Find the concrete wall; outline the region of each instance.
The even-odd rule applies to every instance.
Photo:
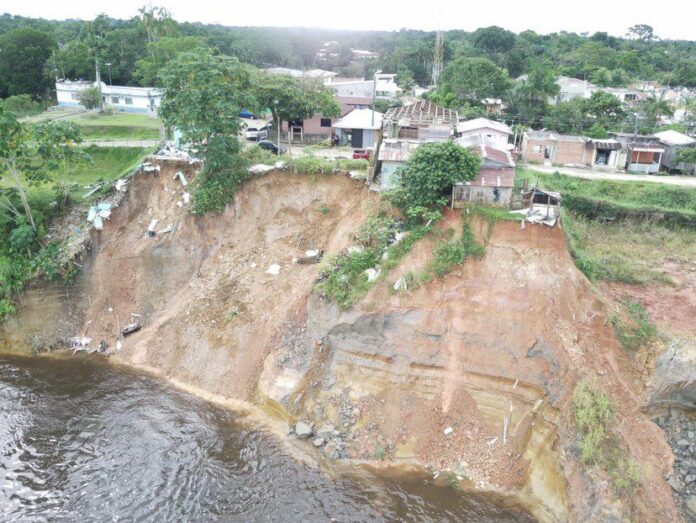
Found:
[[[498,187],[499,194],[497,202],[495,199],[495,187],[489,186],[459,186],[455,188],[455,195],[454,208],[461,207],[465,202],[507,207],[511,206],[513,188]]]
[[[484,128],[468,131],[461,133],[461,137],[477,136],[482,135],[485,139],[485,143],[491,144],[503,148],[508,144],[508,134],[494,129]]]

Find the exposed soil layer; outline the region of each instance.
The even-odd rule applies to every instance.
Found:
[[[337,428],[331,453],[356,459],[414,461],[455,474],[479,488],[518,493],[534,506],[535,514],[544,521],[605,521],[613,517],[647,521],[678,521],[678,513],[666,478],[674,458],[661,430],[640,409],[645,384],[635,364],[620,350],[605,319],[610,308],[572,263],[560,229],[517,224],[476,222],[476,236],[486,243],[486,256],[458,267],[442,281],[434,281],[406,293],[395,293],[392,286],[399,275],[427,264],[432,240],[425,239],[351,311],[343,311],[311,291],[320,267],[293,262],[315,248],[331,254],[351,246],[354,232],[376,205],[376,197],[360,183],[343,176],[312,177],[275,173],[249,181],[222,215],[199,217],[189,214],[175,173],[182,168],[190,182],[194,177],[186,163],[163,162],[160,174],[135,176],[124,201],[92,243],[93,255],[83,278],[83,334],[106,343],[120,362],[157,369],[175,381],[225,397],[260,404],[270,411]],[[632,499],[615,500],[601,472],[588,473],[578,460],[570,396],[578,379],[589,378],[617,403],[617,432],[632,456],[644,466],[644,482]],[[460,215],[448,212],[441,226],[461,231]],[[134,320],[143,328],[117,343],[121,329]],[[151,237],[145,232],[155,219],[155,230],[175,229]],[[278,264],[278,275],[267,271]]]

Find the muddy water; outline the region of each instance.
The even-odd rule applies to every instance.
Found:
[[[127,370],[117,369],[95,358],[28,358],[0,355],[0,519],[19,521],[99,521],[112,520],[203,521],[335,521],[533,521],[525,514],[482,495],[460,494],[450,488],[434,486],[419,478],[386,479],[367,472],[331,477],[319,468],[299,463],[285,453],[274,436],[254,429],[239,415],[196,398],[150,376]]]

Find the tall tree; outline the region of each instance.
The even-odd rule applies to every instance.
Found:
[[[485,98],[502,98],[510,88],[512,84],[506,70],[498,66],[487,58],[458,58],[446,66],[442,73],[438,89],[442,94],[453,93],[459,104],[470,103],[478,103]]]
[[[147,48],[148,55],[136,62],[133,76],[142,86],[160,86],[160,81],[158,77],[159,71],[171,60],[177,57],[180,53],[193,51],[204,46],[202,40],[196,37],[191,37],[187,36],[174,38],[170,37],[163,37],[154,42],[148,43]]]
[[[37,96],[45,96],[51,85],[51,79],[44,74],[44,65],[50,57],[56,45],[55,41],[51,35],[32,28],[22,28],[10,32],[0,38],[0,74],[6,91],[5,95],[30,94]]]
[[[213,177],[237,166],[239,148],[238,135],[241,129],[239,114],[242,109],[255,106],[256,101],[252,93],[252,84],[249,68],[234,58],[215,54],[206,47],[195,51],[179,54],[177,59],[169,62],[160,73],[160,79],[165,90],[160,113],[167,126],[179,129],[204,162],[203,173]]]
[[[271,109],[273,119],[287,122],[306,119],[318,114],[328,117],[335,117],[340,115],[340,106],[332,92],[318,81],[307,79],[300,79],[289,76],[271,74],[258,70],[255,74],[257,109],[262,110]]]

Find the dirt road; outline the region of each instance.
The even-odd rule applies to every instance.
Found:
[[[610,180],[629,181],[648,182],[687,187],[696,188],[696,177],[692,176],[684,176],[672,175],[666,176],[648,175],[628,174],[594,171],[582,169],[566,167],[533,166],[532,169],[545,174],[553,174],[557,172],[569,176],[593,180]]]

